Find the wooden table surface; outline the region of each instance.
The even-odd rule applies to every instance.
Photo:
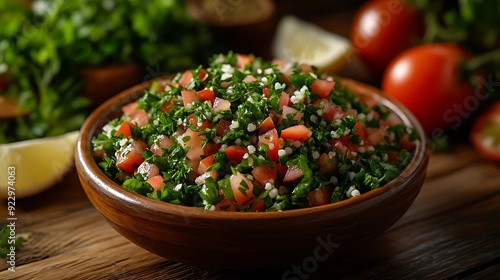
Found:
[[[472,279],[499,279],[500,275],[500,166],[482,159],[466,144],[459,144],[446,153],[436,153],[431,156],[427,179],[418,197],[406,214],[390,229],[363,249],[338,258],[332,257],[319,265],[318,270],[311,273],[309,279],[363,279],[367,278],[384,279],[421,279],[425,278]],[[240,272],[215,270],[183,264],[161,258],[131,243],[109,226],[101,214],[90,204],[81,187],[74,170],[52,189],[33,197],[16,200],[16,209],[18,234],[28,238],[24,248],[16,251],[16,272],[8,271],[6,262],[0,262],[0,279],[261,279],[264,274],[270,279],[281,279],[287,268],[265,271]],[[0,221],[7,220],[6,201],[1,201]],[[282,279],[300,279],[290,277]]]

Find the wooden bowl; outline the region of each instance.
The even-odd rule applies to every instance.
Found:
[[[324,206],[278,212],[248,213],[210,211],[172,204],[151,199],[126,190],[107,177],[99,168],[93,158],[91,140],[110,119],[120,116],[122,106],[140,97],[151,82],[146,82],[125,91],[101,105],[90,115],[82,127],[76,150],[76,166],[81,183],[90,201],[106,218],[112,227],[122,235],[138,245],[156,254],[175,261],[214,268],[246,270],[290,266],[294,264],[315,260],[319,261],[324,260],[341,249],[345,250],[364,243],[381,234],[398,220],[408,209],[419,192],[424,181],[429,155],[429,149],[421,126],[408,110],[376,89],[355,81],[343,79],[344,83],[352,88],[356,93],[371,95],[396,113],[406,125],[413,126],[422,138],[417,144],[411,161],[398,177],[384,186],[352,198]]]

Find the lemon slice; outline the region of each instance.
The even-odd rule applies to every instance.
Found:
[[[275,39],[273,43],[273,54],[276,58],[280,58],[290,62],[296,62],[310,64],[331,73],[337,73],[343,69],[349,60],[350,55],[353,53],[353,48],[349,40],[341,36],[325,30],[315,25],[291,16],[287,16],[282,19],[278,25]]]
[[[15,187],[15,198],[21,198],[33,195],[42,192],[62,180],[63,176],[72,168],[74,164],[73,155],[76,142],[79,132],[75,131],[63,135],[23,141],[7,144],[0,144],[0,198],[7,198],[9,187]]]

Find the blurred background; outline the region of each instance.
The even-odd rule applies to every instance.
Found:
[[[231,51],[254,54],[270,59],[278,56],[290,60],[323,63],[334,68],[324,67],[331,73],[347,76],[391,91],[383,82],[389,63],[397,55],[413,46],[429,43],[451,42],[459,44],[462,53],[476,59],[472,65],[445,74],[454,75],[470,84],[469,94],[489,80],[488,90],[499,80],[499,55],[500,1],[439,1],[417,0],[410,1],[388,0],[354,1],[216,0],[185,1],[181,0],[105,0],[101,1],[79,0],[3,0],[0,5],[0,143],[10,143],[23,140],[58,135],[78,129],[91,110],[111,96],[139,82],[203,64],[215,53]],[[282,18],[292,14],[300,20],[282,27]],[[442,99],[422,96],[422,104],[442,103]],[[482,103],[473,109],[476,116],[486,106]],[[488,94],[488,103],[498,97],[497,88],[494,94]],[[455,122],[450,122],[442,127],[446,132]],[[445,92],[455,90],[451,87],[437,89]],[[452,100],[449,107],[464,100]],[[479,70],[483,75],[481,80],[476,77]],[[430,134],[437,127],[426,128]],[[425,110],[414,106],[411,111]],[[334,53],[335,48],[342,50]]]

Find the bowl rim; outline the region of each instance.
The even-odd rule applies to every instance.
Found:
[[[110,115],[117,112],[124,105],[140,98],[154,81],[164,81],[173,75],[168,75],[144,82],[125,90],[106,101],[95,109],[87,118],[81,128],[76,147],[75,156],[77,172],[87,175],[87,180],[94,180],[94,185],[88,184],[97,191],[115,200],[140,208],[145,208],[169,215],[178,215],[186,218],[195,217],[206,219],[228,220],[267,219],[280,219],[331,211],[341,211],[364,203],[377,197],[389,192],[400,191],[404,188],[404,182],[416,176],[419,170],[426,167],[430,152],[428,141],[421,125],[413,114],[399,102],[375,87],[347,78],[339,77],[342,85],[347,86],[356,94],[366,94],[374,96],[381,103],[399,116],[405,125],[409,125],[414,128],[420,137],[416,144],[412,159],[402,171],[399,176],[384,185],[355,197],[320,206],[269,212],[237,212],[213,211],[156,200],[130,191],[125,189],[106,176],[98,166],[92,155],[91,140],[106,122],[105,119],[110,120]],[[81,185],[86,188],[85,184]]]

